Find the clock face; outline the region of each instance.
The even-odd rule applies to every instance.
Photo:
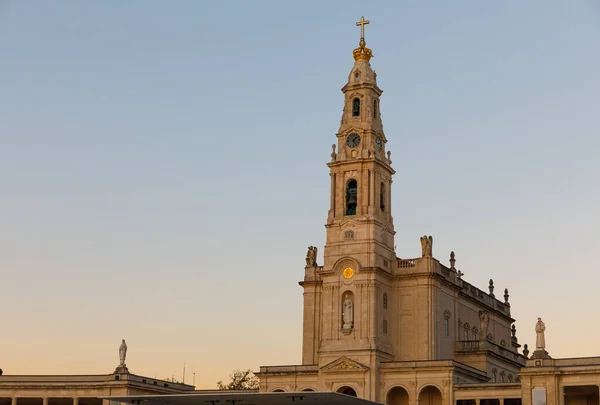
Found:
[[[356,133],[350,133],[347,137],[347,145],[352,148],[356,148],[360,143],[360,136]]]
[[[375,139],[375,141],[377,149],[381,151],[383,146],[383,143],[381,138],[378,134]]]
[[[346,267],[343,272],[343,276],[347,279],[351,278],[353,275],[353,269],[349,267]]]

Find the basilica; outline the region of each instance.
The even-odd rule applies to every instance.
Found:
[[[600,383],[600,358],[553,359],[545,348],[545,324],[538,318],[536,347],[531,350],[519,344],[507,290],[495,293],[492,279],[486,292],[469,283],[455,267],[454,253],[450,254],[448,265],[443,264],[433,256],[433,237],[421,236],[421,256],[413,258],[398,258],[394,248],[394,224],[392,212],[392,182],[394,171],[380,112],[380,98],[382,93],[371,65],[372,50],[366,47],[364,28],[370,22],[362,18],[357,24],[362,29],[359,45],[353,52],[354,62],[343,89],[344,101],[341,122],[328,164],[331,182],[323,265],[316,264],[317,247],[309,247],[301,285],[304,297],[302,358],[301,365],[260,366],[260,392],[334,391],[386,404],[454,404],[463,405],[506,404],[598,404],[598,387]]]

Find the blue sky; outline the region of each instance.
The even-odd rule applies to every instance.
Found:
[[[5,309],[0,316],[4,328],[0,356],[5,373],[110,373],[117,364],[121,337],[129,342],[128,364],[133,372],[157,377],[180,376],[185,361],[200,387],[210,388],[233,369],[300,362],[303,264],[307,245],[323,246],[329,197],[328,159],[342,113],[341,87],[345,84],[359,36],[355,21],[367,17],[366,39],[375,56],[371,62],[384,93],[380,102],[384,127],[395,170],[392,197],[398,255],[406,258],[420,255],[419,236],[430,233],[434,238],[434,255],[445,263],[452,249],[467,280],[485,289],[491,277],[500,291],[508,286],[520,341],[533,343],[535,319],[542,315],[547,325],[548,350],[554,357],[599,355],[591,349],[600,335],[598,323],[588,321],[589,308],[596,308],[599,277],[595,262],[599,235],[600,68],[600,3],[593,1],[566,2],[558,0],[521,2],[439,1],[217,2],[177,1],[29,2],[0,0],[0,261]]]

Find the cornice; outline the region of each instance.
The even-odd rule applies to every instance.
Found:
[[[352,165],[370,163],[374,163],[378,166],[384,169],[391,175],[394,175],[396,172],[391,166],[383,160],[375,157],[361,158],[363,157],[355,157],[357,158],[352,158],[342,161],[328,162],[326,163],[329,168],[336,168],[342,166],[348,165],[348,166]]]

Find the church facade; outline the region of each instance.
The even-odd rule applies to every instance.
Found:
[[[600,358],[553,360],[545,350],[543,321],[538,320],[538,342],[532,355],[519,344],[507,290],[495,292],[492,279],[486,291],[469,284],[455,267],[455,258],[452,252],[447,266],[433,257],[433,237],[421,236],[421,256],[409,259],[397,258],[394,247],[394,224],[391,210],[393,169],[379,109],[382,92],[369,62],[373,52],[365,46],[364,25],[369,23],[362,18],[360,44],[353,52],[355,62],[343,88],[344,106],[340,126],[328,166],[331,180],[323,265],[317,265],[317,247],[309,247],[302,286],[304,293],[302,362],[298,365],[260,367],[260,392],[335,391],[387,404],[459,404],[464,405],[507,404],[598,404],[598,386],[600,382]]]

